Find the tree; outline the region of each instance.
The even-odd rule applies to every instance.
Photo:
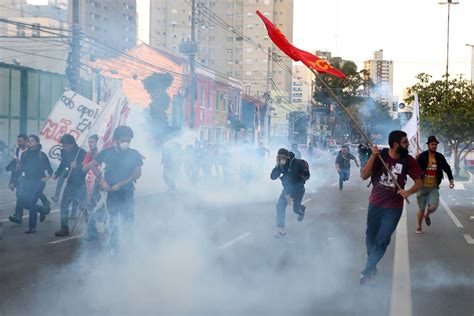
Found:
[[[354,117],[358,118],[359,122],[370,130],[379,130],[383,125],[384,129],[393,127],[393,121],[388,112],[386,107],[374,100],[369,95],[369,91],[374,85],[372,81],[368,78],[368,74],[366,70],[358,71],[357,66],[354,62],[350,61],[342,62],[340,58],[335,58],[331,60],[331,65],[346,74],[347,79],[338,78],[330,75],[324,74],[320,75],[321,79],[326,83]],[[315,101],[320,103],[327,107],[332,104],[336,104],[336,102],[326,88],[316,79],[314,87],[314,92],[313,97]],[[345,135],[349,130],[350,123],[349,119],[345,113],[344,114],[337,104],[335,114],[336,126],[335,130]]]
[[[413,86],[409,88],[410,94],[417,92],[420,105],[420,119],[421,129],[426,133],[433,134],[440,137],[439,138],[449,144],[454,155],[454,164],[455,175],[459,177],[460,167],[460,161],[465,158],[474,139],[474,100],[473,89],[470,81],[461,78],[449,80],[447,85],[445,79],[430,82],[432,76],[426,73],[422,73],[416,76],[418,82]],[[413,95],[405,100],[407,102],[413,102]]]
[[[156,131],[159,136],[166,136],[169,128],[167,113],[168,108],[170,103],[170,98],[167,91],[171,85],[173,81],[173,77],[168,73],[155,73],[148,77],[144,81],[144,86],[152,98],[152,102],[149,107],[150,116],[153,122],[156,127]]]

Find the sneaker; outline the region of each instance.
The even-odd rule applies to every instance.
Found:
[[[22,218],[21,218],[17,216],[9,216],[9,221],[10,221],[17,224],[22,224]]]
[[[284,229],[280,228],[275,235],[275,238],[281,238],[286,236],[286,231]]]
[[[27,231],[25,231],[25,234],[32,234],[37,232],[36,229],[31,229]]]
[[[416,233],[418,234],[422,234],[423,232],[421,227],[417,227],[419,228],[416,228]]]
[[[360,281],[359,279],[360,285],[367,285],[371,280],[370,276],[362,274],[360,276]]]
[[[429,216],[426,216],[425,219],[426,225],[429,226],[431,225],[431,220]]]
[[[303,221],[305,215],[305,211],[306,207],[303,205],[301,205],[300,212],[301,212],[298,216],[297,221],[299,222]]]
[[[58,231],[54,233],[56,234],[53,234],[57,237],[64,237],[69,236],[69,230],[64,228],[62,228]]]

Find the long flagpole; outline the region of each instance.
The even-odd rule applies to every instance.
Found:
[[[355,117],[350,113],[346,107],[324,80],[320,77],[319,73],[310,67],[308,67],[310,70],[320,82],[327,90],[340,107],[346,114],[349,118],[359,133],[366,141],[372,148],[373,144],[370,139],[363,130],[360,125],[357,121]],[[397,186],[398,190],[402,190],[400,185],[397,180],[397,179],[381,156],[382,155],[378,155],[378,157],[381,162],[383,166],[394,180],[395,185]],[[405,198],[406,202],[409,204],[408,198]]]

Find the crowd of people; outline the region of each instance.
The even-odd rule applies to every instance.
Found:
[[[35,135],[20,134],[17,138],[17,145],[12,159],[6,168],[12,174],[8,185],[11,190],[16,192],[16,204],[14,214],[8,218],[13,223],[22,224],[24,210],[29,211],[28,230],[24,233],[32,234],[37,232],[38,215],[41,223],[51,211],[51,204],[44,192],[46,184],[50,179],[58,181],[56,192],[52,200],[60,203],[60,229],[53,234],[58,237],[70,236],[70,220],[76,218],[79,212],[83,212],[85,216],[87,225],[87,239],[92,240],[97,238],[96,220],[101,210],[107,209],[110,237],[111,250],[115,252],[118,248],[119,223],[120,219],[125,232],[130,233],[133,222],[133,202],[134,183],[141,175],[141,168],[143,161],[141,154],[130,148],[130,143],[133,137],[133,130],[127,126],[119,126],[113,133],[114,146],[99,151],[97,145],[99,139],[97,135],[91,135],[88,139],[89,152],[79,147],[73,135],[67,134],[62,136],[60,142],[62,146],[59,165],[54,173],[48,157],[42,150],[39,137]],[[66,186],[62,190],[63,182]]]
[[[12,172],[8,187],[15,191],[17,199],[14,214],[8,218],[14,223],[22,224],[24,209],[29,212],[27,235],[37,232],[37,221],[43,222],[51,211],[51,204],[44,192],[46,182],[51,178],[58,181],[56,191],[52,199],[60,204],[60,227],[55,236],[62,237],[71,235],[70,220],[83,213],[86,220],[88,241],[99,238],[96,225],[100,221],[106,221],[109,226],[110,247],[113,252],[119,248],[119,232],[120,220],[125,239],[131,238],[134,219],[134,184],[140,177],[144,158],[137,150],[130,148],[133,132],[128,126],[119,126],[113,133],[114,146],[99,151],[97,134],[88,137],[88,151],[80,148],[71,134],[64,134],[60,141],[62,147],[59,167],[53,172],[49,158],[43,151],[38,135],[18,135],[16,148],[6,170]],[[451,169],[444,156],[437,151],[438,141],[434,135],[427,139],[427,150],[412,157],[408,152],[409,141],[404,131],[392,131],[388,138],[389,147],[383,149],[365,144],[359,144],[360,175],[363,180],[370,179],[373,186],[369,198],[366,234],[367,261],[360,277],[360,283],[365,284],[373,280],[377,272],[377,265],[383,256],[402,215],[404,198],[416,193],[418,205],[416,234],[423,233],[422,224],[431,225],[431,216],[437,209],[439,202],[439,186],[443,178],[443,172],[447,174],[450,188],[455,187]],[[178,180],[183,175],[195,184],[210,178],[221,178],[227,182],[232,171],[240,184],[250,183],[257,177],[265,178],[265,162],[270,156],[270,151],[259,141],[257,148],[247,143],[236,151],[227,146],[196,142],[183,148],[178,142],[170,141],[163,148],[161,163],[163,168],[163,178],[170,192],[175,192]],[[290,204],[299,222],[303,221],[307,209],[302,203],[305,192],[305,183],[310,177],[310,164],[304,159],[294,143],[290,149],[281,148],[277,151],[276,162],[270,174],[272,180],[280,179],[283,187],[276,205],[276,238],[286,237],[285,224],[286,207]],[[339,190],[343,189],[344,182],[349,180],[351,160],[359,167],[358,159],[351,154],[348,146],[343,146],[336,158],[335,163],[339,178]],[[415,183],[409,188],[405,188],[408,175]],[[63,182],[65,186],[61,196]]]

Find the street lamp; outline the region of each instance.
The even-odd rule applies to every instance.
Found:
[[[474,45],[472,44],[467,44],[465,45],[471,47],[471,84],[474,85]]]
[[[459,4],[459,2],[455,0],[448,0],[445,2],[439,2],[440,6],[441,5],[447,4],[448,6],[447,26],[447,49],[446,68],[446,87],[448,90],[448,78],[449,74],[448,70],[449,66],[449,44],[450,16],[450,7],[453,3],[453,5]]]

